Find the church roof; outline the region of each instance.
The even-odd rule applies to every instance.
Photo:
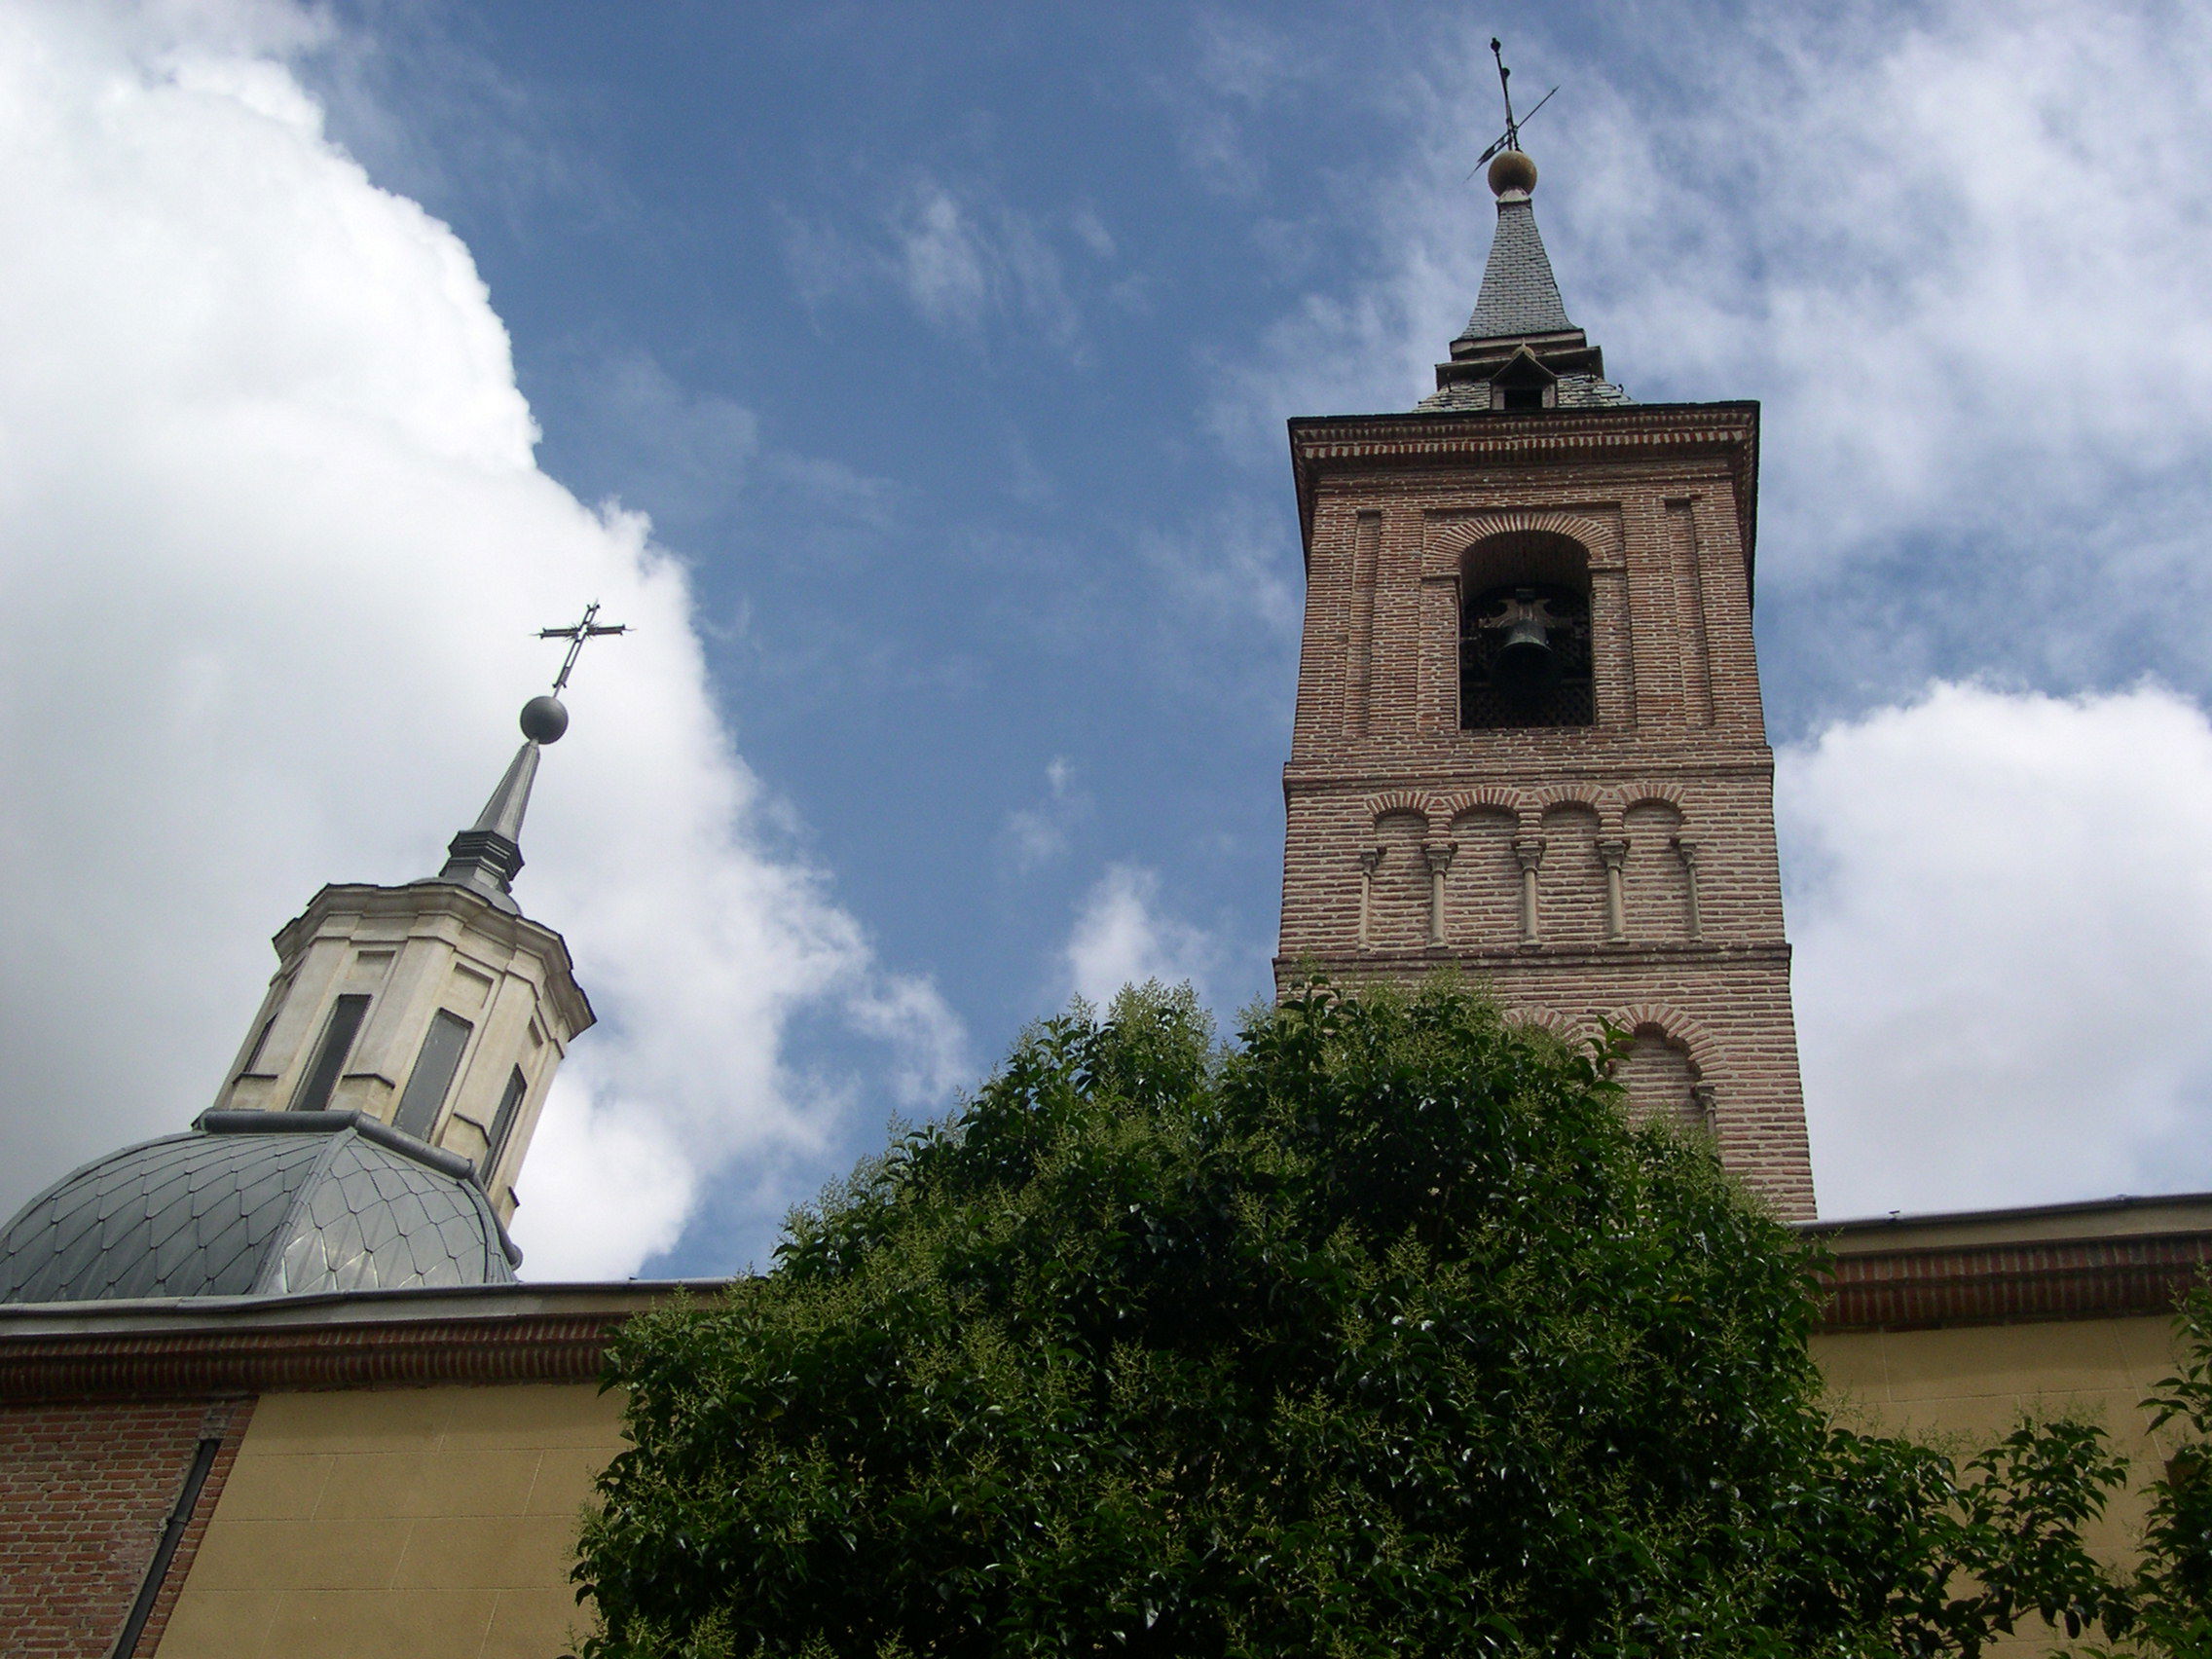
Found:
[[[1527,191],[1512,191],[1498,201],[1496,224],[1476,306],[1459,340],[1487,340],[1570,331],[1576,326],[1568,319]]]
[[[204,1113],[195,1131],[139,1144],[82,1167],[28,1203],[0,1235],[0,1303],[316,1294],[350,1290],[513,1283],[515,1254],[464,1159],[425,1146],[358,1112],[235,1112]]]

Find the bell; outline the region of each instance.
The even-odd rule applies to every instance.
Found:
[[[1494,682],[1500,691],[1512,697],[1531,697],[1547,689],[1560,679],[1560,658],[1549,643],[1548,632],[1536,606],[1525,605],[1507,631],[1493,659]]]

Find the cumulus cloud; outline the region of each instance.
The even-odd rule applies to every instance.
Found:
[[[1830,1215],[1989,1206],[2212,1186],[2212,724],[2197,705],[2161,688],[2072,700],[1944,683],[1917,701],[1841,723],[1780,756],[1779,804],[1789,871],[1795,992],[1821,1209]]]
[[[1138,865],[1119,864],[1111,866],[1084,900],[1063,953],[1069,989],[1095,1005],[1104,1006],[1126,984],[1156,979],[1168,985],[1189,980],[1203,998],[1208,977],[1217,965],[1219,948],[1210,935],[1162,909],[1159,874]]]
[[[0,301],[16,323],[0,346],[0,562],[15,626],[0,661],[0,1209],[77,1160],[180,1124],[211,1098],[272,965],[265,940],[325,879],[407,880],[435,868],[443,837],[472,816],[513,745],[512,708],[549,669],[533,632],[593,597],[637,631],[583,665],[570,738],[548,756],[526,838],[525,908],[566,933],[602,1014],[557,1088],[522,1183],[518,1231],[536,1275],[627,1272],[677,1236],[705,1174],[742,1158],[753,1167],[821,1146],[838,1091],[793,1072],[784,1034],[799,1011],[830,1010],[886,1041],[910,1092],[925,1096],[954,1073],[960,1032],[927,983],[887,974],[820,871],[789,847],[773,798],[730,748],[712,705],[683,571],[635,514],[587,508],[535,465],[535,432],[484,284],[456,236],[331,146],[288,57],[320,39],[314,14],[276,3],[115,8],[14,3],[0,8]],[[719,454],[751,442],[742,412],[706,411]]]

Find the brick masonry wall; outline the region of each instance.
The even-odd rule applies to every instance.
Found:
[[[107,1659],[129,1616],[203,1438],[224,1440],[136,1650],[151,1655],[218,1498],[251,1408],[248,1401],[195,1399],[39,1401],[0,1407],[0,1651],[13,1659]]]
[[[1307,535],[1308,601],[1291,759],[1285,771],[1287,833],[1278,981],[1315,964],[1340,979],[1407,978],[1453,963],[1489,983],[1509,1008],[1571,1030],[1619,1019],[1685,1055],[1726,1161],[1793,1220],[1813,1214],[1772,813],[1772,778],[1750,623],[1756,410],[1724,403],[1497,416],[1364,418],[1293,424],[1293,447]],[[1457,639],[1460,585],[1517,579],[1513,564],[1548,538],[1587,569],[1598,717],[1592,727],[1465,732],[1457,723]],[[1443,864],[1442,941],[1433,941],[1432,870]],[[1525,916],[1524,863],[1535,867],[1534,937]]]

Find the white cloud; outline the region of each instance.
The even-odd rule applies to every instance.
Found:
[[[108,7],[0,5],[0,304],[17,322],[0,345],[0,565],[14,623],[0,664],[0,1129],[6,1208],[73,1161],[180,1124],[210,1099],[272,965],[265,939],[326,879],[406,880],[435,867],[443,838],[474,813],[514,743],[511,710],[548,672],[533,630],[594,597],[638,631],[586,662],[573,692],[574,727],[542,771],[517,894],[533,914],[566,932],[604,1022],[577,1045],[523,1180],[518,1231],[535,1275],[626,1272],[674,1236],[706,1174],[820,1148],[836,1096],[791,1074],[781,1045],[794,1013],[827,1006],[890,1042],[914,1091],[940,1087],[961,1046],[953,1019],[926,985],[885,975],[821,872],[782,848],[776,805],[729,746],[713,708],[682,567],[654,547],[642,518],[588,510],[534,464],[535,431],[482,280],[454,234],[331,147],[284,56],[318,38],[308,14],[278,5]],[[726,453],[750,441],[741,411],[711,410]]]
[[[1037,802],[1010,813],[1005,828],[1017,872],[1026,874],[1067,853],[1071,822],[1089,811],[1089,798],[1074,788],[1075,768],[1065,756],[1055,756],[1045,768],[1046,793]]]
[[[1102,1008],[1126,984],[1156,979],[1168,985],[1190,980],[1203,999],[1207,977],[1218,961],[1219,947],[1208,934],[1161,910],[1158,872],[1130,864],[1112,865],[1084,901],[1063,954],[1067,979],[1072,992]]]
[[[1053,225],[1012,204],[989,187],[917,174],[884,207],[875,223],[863,231],[791,215],[783,228],[786,262],[803,298],[816,305],[877,285],[890,284],[929,324],[951,333],[976,334],[1000,321],[1036,331],[1079,360],[1087,354]],[[1081,206],[1065,214],[1065,234],[1098,260],[1113,254],[1113,240],[1094,211]]]
[[[1160,574],[1175,604],[1174,623],[1181,628],[1192,615],[1228,622],[1242,632],[1256,621],[1272,644],[1288,646],[1298,640],[1303,614],[1303,577],[1295,542],[1286,540],[1278,515],[1248,497],[1231,502],[1202,524],[1174,533],[1141,532],[1138,548],[1147,565]]]
[[[1779,802],[1789,866],[1795,994],[1821,1208],[1827,1215],[1991,1206],[2212,1186],[2212,724],[2196,705],[2159,688],[2074,701],[1946,683],[1916,702],[1836,725],[1780,758]]]

